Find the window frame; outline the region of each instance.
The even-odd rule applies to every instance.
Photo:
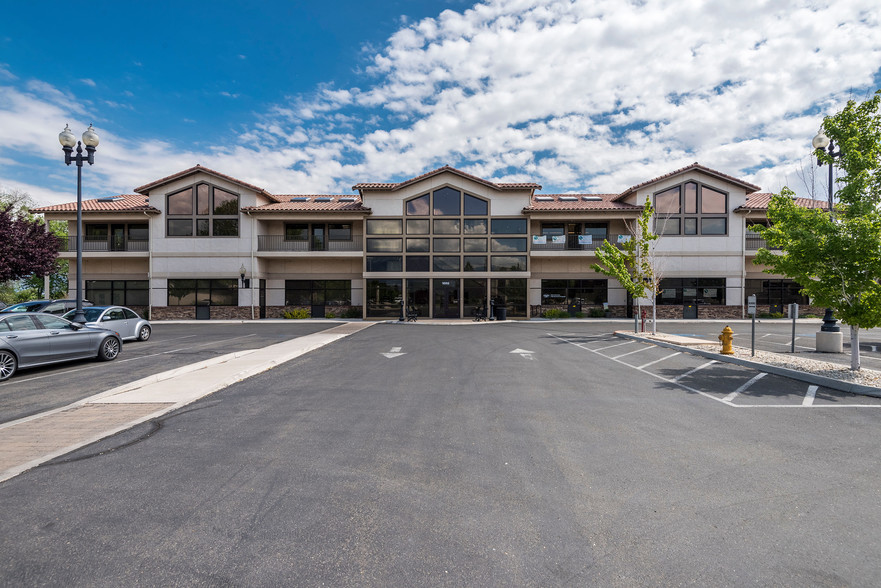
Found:
[[[714,186],[693,180],[688,180],[679,184],[665,188],[654,193],[652,199],[655,208],[654,221],[654,229],[657,234],[663,236],[690,237],[725,237],[730,235],[730,193]],[[724,200],[723,205],[724,212],[704,212],[704,189],[722,196]],[[658,212],[669,207],[666,203],[658,204],[659,197],[666,198],[674,190],[678,190],[678,203],[677,212]],[[715,221],[722,221],[724,225],[724,231],[720,232],[709,231],[709,225]],[[691,197],[690,186],[694,186],[694,203]],[[704,231],[705,219],[708,230]],[[694,212],[686,212],[693,208]]]
[[[204,182],[201,182],[165,195],[165,236],[169,238],[239,238],[241,234],[240,212],[241,208],[241,194]],[[215,211],[220,207],[214,206],[216,194],[216,190],[234,198],[235,206],[236,214],[220,214]],[[190,192],[190,213],[171,213],[172,199],[188,191]],[[227,223],[232,223],[234,230],[227,234],[215,234],[215,227]],[[184,227],[189,222],[189,233],[178,233],[178,230],[172,230],[172,226]],[[203,212],[199,205],[204,195],[207,206],[207,212]],[[207,188],[207,193],[200,194],[202,186]]]

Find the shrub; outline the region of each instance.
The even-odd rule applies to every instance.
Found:
[[[595,307],[596,308],[592,308],[589,312],[589,316],[593,318],[604,318],[605,316],[605,312],[606,312],[603,308]]]
[[[349,307],[348,309],[342,312],[341,317],[344,318],[361,318],[362,314],[361,309],[357,307]]]
[[[558,309],[548,309],[541,314],[543,318],[551,319],[568,318],[569,316],[568,312],[564,310]]]
[[[336,316],[334,313],[330,312],[326,312],[325,314],[325,318],[332,319],[336,318]]]
[[[309,311],[305,309],[294,309],[289,311],[284,311],[283,315],[285,319],[295,319],[295,320],[312,318]]]

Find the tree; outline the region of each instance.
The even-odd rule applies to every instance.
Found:
[[[768,267],[764,272],[781,274],[796,280],[815,304],[836,309],[836,314],[850,327],[851,370],[860,370],[859,329],[881,326],[881,184],[881,116],[878,112],[881,94],[879,89],[871,99],[859,104],[851,99],[840,113],[824,119],[821,129],[839,146],[841,154],[837,159],[821,149],[816,152],[819,160],[828,165],[837,164],[841,172],[836,183],[841,187],[836,193],[838,202],[833,212],[800,207],[793,202],[793,194],[787,187],[771,199],[768,212],[771,227],[751,226],[765,238],[769,248],[780,248],[780,253],[760,248],[754,262]]]
[[[636,223],[628,226],[632,236],[619,248],[606,240],[596,251],[598,262],[591,266],[593,270],[616,279],[634,299],[650,297],[652,308],[652,333],[656,334],[656,300],[660,291],[661,269],[656,251],[659,235],[652,231],[651,227],[654,211],[649,198],[647,198],[641,214]]]
[[[55,269],[55,262],[59,248],[59,237],[47,231],[43,222],[13,215],[6,207],[0,209],[0,282],[25,279],[33,274],[44,275],[50,273]]]

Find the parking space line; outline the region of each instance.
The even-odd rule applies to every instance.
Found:
[[[802,403],[803,406],[812,406],[815,398],[818,387],[816,384],[809,386],[805,397]]]
[[[729,403],[737,396],[741,393],[747,390],[751,385],[768,374],[764,372],[761,372],[742,385],[737,389],[725,397],[723,401]]]
[[[680,375],[673,379],[674,382],[678,382],[679,380],[684,378],[700,370],[710,366],[714,364],[718,363],[715,359],[705,363],[699,366],[694,368],[691,370]]]
[[[616,356],[613,357],[613,359],[617,359],[626,356],[641,352],[650,349],[654,348],[654,346],[648,345],[643,345],[641,348],[634,351],[629,352]]]
[[[635,341],[629,340],[628,340],[621,343],[616,343],[618,344],[611,345],[604,347],[602,347],[591,351],[598,352],[616,347],[618,347],[624,345],[629,345],[635,343]]]
[[[44,375],[21,379],[17,378],[14,380],[10,379],[0,385],[0,386],[12,383],[21,383],[33,381],[46,378],[57,377],[61,375],[99,368],[107,364],[104,362],[97,362],[93,362],[82,367]],[[122,359],[115,360],[114,364],[124,363],[157,356],[208,346],[216,343],[219,341],[212,341],[210,342],[161,352]],[[256,333],[227,339],[223,340],[224,343],[238,339],[246,338],[256,336]],[[89,361],[87,359],[79,361]]]
[[[641,370],[647,367],[661,362],[681,354],[682,352],[677,351],[673,353],[656,360],[650,362],[637,367]]]

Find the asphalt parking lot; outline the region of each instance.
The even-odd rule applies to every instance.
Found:
[[[153,334],[147,342],[125,342],[119,356],[112,362],[84,361],[69,362],[41,368],[22,370],[8,380],[0,383],[0,424],[63,406],[112,388],[151,375],[233,352],[258,348],[330,328],[339,323],[267,322],[229,323],[209,322],[178,324],[153,322]]]
[[[880,444],[878,400],[809,390],[800,382],[612,336],[607,323],[537,322],[469,325],[378,324],[215,393],[158,420],[84,448],[0,484],[4,515],[0,521],[0,584],[89,585],[513,585],[524,586],[745,585],[818,586],[873,585],[881,575],[881,509],[877,486],[881,468],[872,448]]]

